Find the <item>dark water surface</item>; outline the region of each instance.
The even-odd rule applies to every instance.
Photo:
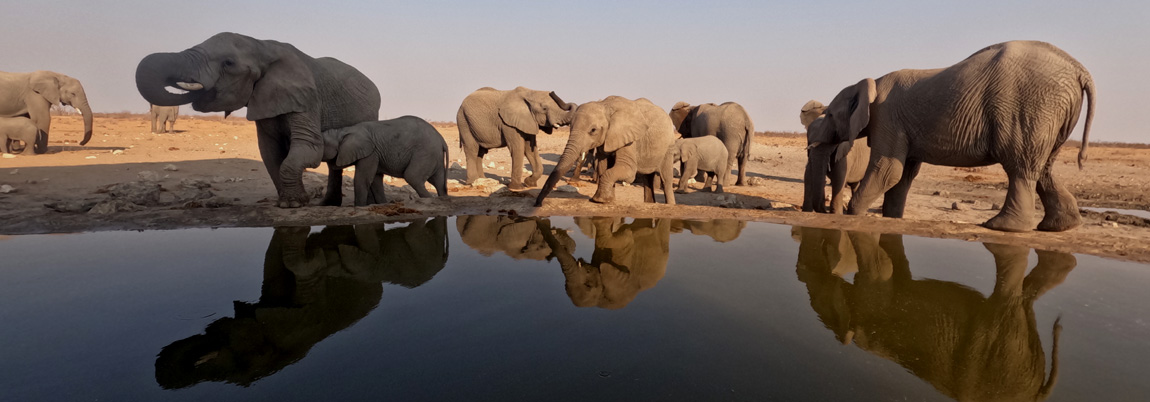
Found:
[[[116,232],[0,238],[0,401],[81,400],[124,401],[387,400],[1019,400],[1148,400],[1150,359],[1150,266],[1019,247],[730,221],[697,222],[662,219],[571,218],[539,219],[482,216],[429,219],[412,223],[322,227]]]

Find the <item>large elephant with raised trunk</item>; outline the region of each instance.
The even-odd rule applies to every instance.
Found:
[[[79,145],[86,145],[92,137],[93,115],[84,90],[80,82],[76,79],[66,75],[49,71],[37,71],[29,73],[20,73],[0,72],[0,117],[15,117],[28,116],[39,130],[32,150],[39,155],[47,151],[51,121],[50,107],[56,104],[71,106],[82,115],[84,123],[84,136]]]
[[[191,103],[194,110],[201,112],[222,112],[226,114],[247,106],[247,120],[256,122],[258,145],[261,156],[278,193],[280,207],[297,207],[306,205],[310,199],[302,183],[303,170],[319,166],[323,152],[322,131],[377,120],[381,101],[378,89],[372,81],[353,67],[333,58],[313,58],[289,44],[271,40],[260,40],[233,33],[220,33],[193,47],[178,53],[154,53],[141,60],[136,71],[136,82],[139,93],[148,101],[159,106],[173,106]],[[341,205],[342,170],[329,164],[329,179],[324,205]]]
[[[1007,197],[1000,212],[982,225],[993,230],[1026,231],[1034,229],[1034,190],[1042,201],[1045,216],[1036,228],[1046,231],[1065,231],[1082,224],[1074,196],[1052,176],[1052,166],[1060,149],[1075,128],[1085,99],[1088,104],[1081,148],[1078,156],[1079,168],[1085,156],[1095,103],[1095,87],[1091,75],[1077,60],[1051,44],[1034,41],[1014,41],[988,46],[950,67],[926,70],[899,70],[875,79],[867,78],[842,90],[827,107],[822,123],[814,122],[808,130],[810,152],[804,182],[809,193],[825,184],[827,161],[859,138],[868,138],[872,152],[867,171],[848,206],[849,214],[864,214],[873,202],[883,195],[883,216],[902,217],[909,189],[922,163],[961,167],[971,167],[1001,164],[1008,178]]]
[[[538,195],[534,205],[540,207],[561,176],[572,169],[579,157],[591,149],[595,149],[597,190],[591,201],[601,203],[609,203],[615,201],[614,186],[618,181],[633,181],[638,173],[643,184],[645,202],[654,202],[655,175],[660,176],[666,203],[671,205],[675,204],[673,183],[672,148],[676,135],[670,119],[660,108],[644,98],[632,100],[616,96],[611,96],[602,100],[579,105],[572,120],[570,137],[556,166]]]
[[[510,153],[512,165],[509,188],[516,189],[535,186],[543,174],[542,160],[539,154],[536,137],[539,131],[551,134],[554,128],[570,124],[576,104],[566,103],[553,92],[540,91],[521,87],[510,90],[497,90],[486,86],[473,92],[464,99],[457,113],[457,122],[461,146],[466,157],[468,184],[483,177],[483,158],[490,149],[507,147]],[[531,165],[532,173],[525,181],[522,177],[524,157]]]
[[[849,145],[845,143],[839,145],[840,149],[836,149],[833,156],[826,158],[828,164],[826,170],[831,182],[831,208],[829,212],[837,214],[842,214],[846,206],[847,197],[844,189],[849,186],[853,195],[864,176],[870,159],[870,148],[866,138],[859,138]],[[805,189],[802,211],[828,212],[825,201],[824,186],[811,185]],[[806,130],[813,124],[824,124],[824,120],[820,120],[827,106],[816,100],[810,100],[802,107],[800,113],[800,121]]]
[[[728,151],[727,169],[737,166],[738,173],[735,185],[744,185],[747,165],[750,159],[754,133],[754,125],[748,114],[742,106],[734,102],[726,102],[719,105],[709,103],[693,106],[685,102],[677,102],[668,113],[676,129],[683,137],[688,138],[707,136],[715,136],[722,140]]]
[[[1076,265],[1075,257],[1066,253],[1036,250],[1037,263],[1027,274],[1029,247],[983,244],[994,258],[994,288],[989,297],[960,283],[917,277],[912,273],[900,235],[853,232],[815,228],[795,228],[800,243],[796,274],[808,291],[811,306],[824,326],[833,332],[835,340],[844,345],[853,344],[861,349],[896,363],[933,386],[941,393],[956,400],[1041,401],[1050,396],[1059,377],[1059,342],[1061,327],[1057,318],[1053,324],[1049,373],[1033,305],[1036,300],[1062,283]],[[852,281],[845,279],[855,269]]]

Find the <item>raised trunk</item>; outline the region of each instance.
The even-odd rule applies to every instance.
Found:
[[[90,141],[93,131],[93,117],[91,109],[86,99],[82,99],[82,100],[74,105],[74,106],[82,115],[84,123],[84,136],[79,145],[85,145]]]
[[[829,155],[824,149],[828,145],[825,145],[808,150],[808,161],[804,176],[804,197],[802,210],[806,212],[826,212],[825,203],[825,189],[829,159]],[[830,146],[831,150],[835,147]]]
[[[199,98],[199,91],[192,91],[182,94],[168,92],[167,87],[179,88],[179,83],[192,84],[196,83],[203,84],[198,81],[195,73],[198,68],[196,58],[186,51],[178,53],[156,53],[146,56],[139,64],[136,71],[136,84],[139,92],[149,103],[161,106],[176,106],[189,103]]]
[[[572,168],[582,153],[586,151],[579,145],[577,140],[569,140],[567,145],[556,166],[552,171],[537,197],[534,206],[538,207],[542,206],[542,202],[552,190],[557,182],[566,172]]]

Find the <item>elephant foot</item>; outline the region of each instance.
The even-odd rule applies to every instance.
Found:
[[[1056,232],[1066,231],[1081,226],[1082,222],[1080,214],[1076,213],[1047,213],[1037,227],[1037,230],[1043,231]]]
[[[596,195],[591,198],[591,201],[597,203],[604,204],[608,204],[613,202],[615,197],[611,196],[602,196]]]
[[[677,189],[673,191],[675,192],[673,193],[680,194],[686,194],[687,192],[686,190],[682,189]]]
[[[605,204],[607,203],[611,203],[615,200],[615,195],[613,190],[613,186],[600,186],[599,188],[591,199],[592,202]]]
[[[321,205],[326,206],[342,206],[342,194],[336,196],[330,195],[326,196],[322,201]]]
[[[281,208],[299,208],[307,205],[310,198],[305,191],[301,189],[296,191],[285,191],[281,194],[277,203],[277,206]]]
[[[512,180],[507,186],[509,189],[514,190],[522,190],[526,189],[526,188],[523,183],[520,182],[515,180]]]
[[[1005,215],[1001,213],[982,224],[983,227],[994,230],[1009,232],[1027,232],[1033,230],[1032,223],[1016,216]]]
[[[528,187],[537,187],[539,177],[534,176],[530,176],[524,180],[524,184]]]

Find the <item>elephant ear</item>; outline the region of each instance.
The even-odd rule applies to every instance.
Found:
[[[34,74],[30,81],[31,89],[45,99],[51,104],[55,105],[60,103],[60,84],[57,78],[49,74]]]
[[[827,107],[817,100],[810,100],[801,108],[800,115],[800,122],[804,127],[808,127],[818,116],[822,115],[826,108]]]
[[[678,150],[680,161],[685,163],[689,161],[690,155],[696,152],[696,148],[694,145],[687,143],[683,143],[681,147],[680,146]]]
[[[526,100],[516,91],[505,96],[498,106],[498,113],[500,118],[505,125],[512,127],[523,133],[533,135],[538,133],[539,129],[539,124],[535,121],[529,108]]]
[[[268,45],[277,49],[278,57],[264,67],[263,73],[255,83],[254,89],[248,102],[247,120],[255,121],[290,113],[301,113],[313,110],[318,111],[318,94],[314,77],[310,69],[300,57],[285,45],[276,43]]]
[[[865,78],[855,85],[856,97],[850,102],[854,107],[850,114],[847,142],[853,142],[868,125],[870,118],[870,106],[876,98],[877,93],[874,79],[869,78]]]
[[[640,139],[646,132],[646,123],[636,107],[629,105],[620,105],[613,110],[608,119],[609,128],[605,134],[604,151],[609,153],[615,151]]]
[[[359,128],[352,128],[340,142],[339,149],[335,162],[337,167],[344,167],[349,166],[371,155],[375,148],[369,138],[369,134],[365,129]]]

